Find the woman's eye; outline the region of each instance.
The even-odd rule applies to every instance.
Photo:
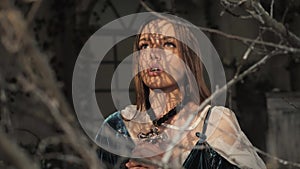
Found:
[[[164,42],[164,47],[169,48],[176,48],[176,45],[174,43],[170,42],[166,42],[165,44]]]
[[[146,43],[142,44],[139,46],[139,49],[145,49],[149,47],[150,46]]]

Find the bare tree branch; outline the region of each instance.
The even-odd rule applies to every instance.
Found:
[[[0,1],[0,18],[4,19],[0,21],[0,28],[4,28],[7,31],[1,32],[2,43],[9,53],[14,54],[11,59],[18,65],[16,73],[17,81],[23,91],[20,92],[30,92],[36,96],[36,101],[48,108],[54,120],[65,133],[73,149],[77,151],[91,169],[96,169],[100,168],[99,164],[100,164],[96,154],[96,151],[89,146],[88,140],[79,128],[72,111],[69,106],[57,85],[54,74],[46,59],[47,57],[41,53],[35,44],[34,40],[27,29],[27,25],[21,13],[7,0]],[[11,45],[16,47],[11,49]],[[33,167],[24,167],[28,169]],[[4,78],[7,75],[3,74]],[[7,39],[3,39],[4,36]]]
[[[259,21],[263,24],[267,26],[271,27],[286,38],[287,41],[291,43],[294,47],[299,48],[300,46],[300,38],[295,35],[295,34],[291,32],[281,23],[277,21],[270,15],[268,13],[262,6],[259,1],[255,0],[247,0],[241,7],[246,11],[253,15],[253,17]],[[230,1],[232,0],[227,0]]]
[[[26,19],[27,21],[27,25],[30,25],[32,22],[35,16],[35,15],[39,8],[42,2],[42,0],[33,0],[36,2],[33,2],[33,4],[28,14]]]
[[[272,0],[270,6],[270,17],[273,17],[273,12],[274,4],[274,0]]]
[[[237,77],[239,74],[242,67],[248,58],[250,54],[254,47],[254,43],[252,43],[245,52],[241,59],[241,60],[237,68],[237,70],[234,76],[235,77]],[[257,37],[256,39],[257,41],[259,37]]]
[[[8,139],[8,135],[3,132],[1,128],[0,130],[0,149],[2,154],[8,159],[10,163],[20,169],[37,169],[39,168],[37,164],[32,161],[23,151],[20,147],[15,144],[13,140]]]
[[[5,90],[0,88],[0,103],[1,107],[0,114],[0,127],[5,127],[9,134],[10,132],[11,134],[12,124],[9,111],[7,107],[7,97],[5,91]]]
[[[203,31],[213,33],[223,36],[227,38],[241,41],[245,43],[249,42],[250,43],[254,43],[256,44],[268,46],[284,50],[286,50],[293,53],[299,53],[300,51],[300,49],[299,48],[295,48],[282,45],[274,44],[276,43],[262,41],[258,40],[254,40],[252,39],[239,36],[226,33],[223,32],[215,29],[208,28],[202,27],[198,27]]]
[[[282,45],[274,44],[276,43],[262,41],[258,40],[254,40],[252,39],[239,36],[226,33],[222,31],[214,29],[198,26],[199,29],[205,32],[213,33],[227,38],[229,39],[238,40],[244,43],[254,43],[256,44],[268,46],[284,50],[286,50],[292,53],[300,53],[300,48],[295,48]],[[140,0],[141,5],[148,11],[150,12],[154,12],[157,15],[162,18],[166,18],[165,17],[161,15],[149,7],[144,1]]]
[[[268,54],[266,55],[260,60],[254,64],[240,75],[236,76],[220,89],[218,89],[208,98],[201,104],[195,112],[195,113],[191,114],[186,121],[186,122],[182,127],[180,132],[175,136],[168,148],[169,149],[173,147],[177,142],[179,140],[182,133],[189,125],[192,121],[197,113],[203,109],[205,105],[209,104],[212,98],[216,97],[219,94],[223,92],[228,88],[229,88],[233,85],[238,82],[246,76],[251,73],[255,72],[259,66],[260,67],[263,64],[273,56],[277,55],[286,54],[289,52],[299,52],[298,45],[297,48],[292,48],[285,46],[275,44],[267,42],[249,39],[233,35],[230,35],[220,31],[211,29],[209,28],[202,28],[200,27],[201,30],[207,30],[208,32],[217,33],[231,39],[235,39],[240,40],[243,42],[252,42],[249,48],[247,49],[250,51],[251,48],[255,43],[263,45],[276,47],[278,50],[274,50]],[[247,147],[253,149],[258,152],[267,156],[267,157],[271,157],[280,163],[284,165],[289,165],[298,167],[300,164],[291,161],[287,161],[271,155],[253,146],[251,147]],[[167,166],[165,166],[168,162],[172,154],[172,151],[170,151],[165,153],[162,159],[162,166],[166,167],[167,169]],[[153,10],[142,1],[140,1],[140,2],[145,9],[151,12],[156,12]],[[231,1],[235,1],[234,4],[238,4],[235,7],[242,5],[243,3],[247,1],[248,0],[241,1],[237,0],[237,1],[233,0]],[[159,17],[165,18],[164,17],[157,13],[153,13],[159,15]],[[215,124],[211,124],[209,125],[213,125]],[[282,51],[279,50],[280,48]],[[156,162],[153,163],[157,164]]]
[[[19,78],[18,76],[18,80],[27,92],[28,91],[29,91],[36,95],[45,105],[47,105],[51,113],[55,120],[60,126],[66,134],[69,141],[74,149],[78,151],[81,155],[81,156],[85,161],[88,166],[90,166],[90,169],[100,169],[97,156],[96,157],[96,152],[91,150],[87,145],[85,140],[81,137],[67,121],[62,115],[59,110],[60,105],[58,101],[54,98],[52,99],[47,96],[44,92],[39,89],[33,84],[29,83],[26,79],[20,76]]]
[[[187,129],[190,124],[198,112],[199,112],[208,104],[209,104],[212,99],[216,97],[221,93],[226,91],[227,88],[229,88],[238,82],[251,73],[255,72],[256,69],[263,64],[269,59],[273,56],[283,54],[285,54],[281,52],[274,51],[269,54],[263,57],[263,58],[239,75],[240,76],[235,77],[229,81],[226,85],[221,87],[221,88],[216,90],[214,93],[212,93],[210,97],[209,97],[204,101],[203,101],[195,112],[189,116],[185,123],[182,127],[179,133],[176,135],[172,141],[173,143],[170,145],[169,145],[168,149],[172,148],[178,141],[183,133],[185,129]],[[166,163],[168,162],[171,156],[172,151],[169,151],[165,153],[162,159],[163,162]]]

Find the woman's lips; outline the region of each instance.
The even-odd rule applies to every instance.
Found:
[[[164,71],[160,68],[156,67],[152,67],[148,69],[147,68],[147,72],[149,76],[158,76]]]

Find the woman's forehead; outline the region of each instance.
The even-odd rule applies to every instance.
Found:
[[[175,37],[175,30],[173,25],[169,22],[165,20],[154,20],[145,25],[141,32],[141,34],[160,34],[166,36]]]

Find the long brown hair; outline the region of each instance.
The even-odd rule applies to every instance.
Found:
[[[210,96],[210,92],[208,89],[203,76],[203,65],[199,56],[201,50],[195,52],[184,43],[178,40],[179,44],[178,47],[179,51],[182,55],[182,60],[189,68],[194,77],[197,84],[197,94],[192,86],[185,91],[187,96],[188,94],[192,100],[196,103],[200,104],[204,100]],[[134,49],[135,57],[134,56],[135,61],[134,70],[136,74],[134,78],[135,91],[136,95],[136,100],[137,110],[145,110],[147,100],[149,96],[149,87],[146,86],[143,81],[140,72],[138,72],[139,67],[138,63],[139,47],[139,41],[141,34],[142,30],[144,29],[146,25],[153,21],[158,19],[152,19],[142,26],[140,30],[140,34],[137,35],[136,38],[133,49]],[[173,24],[171,23],[176,31],[176,37],[180,37],[180,39],[184,39],[185,42],[189,41],[189,44],[195,45],[194,49],[199,49],[198,42],[188,27],[183,24]],[[191,80],[189,78],[187,85],[191,84]],[[197,56],[196,52],[199,54]]]

